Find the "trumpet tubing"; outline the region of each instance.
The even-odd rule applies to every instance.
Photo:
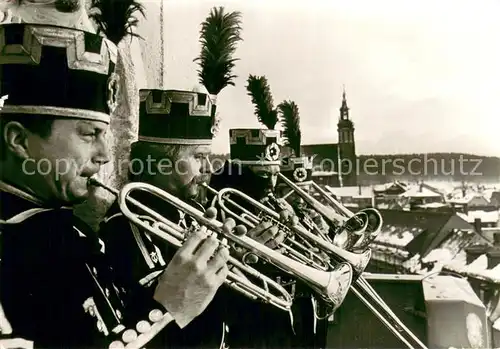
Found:
[[[298,236],[312,243],[324,252],[335,259],[339,262],[346,262],[350,264],[356,273],[362,273],[371,258],[371,251],[367,250],[362,253],[353,253],[342,249],[326,241],[322,238],[310,232],[299,225],[294,225],[288,228]],[[267,206],[257,201],[246,194],[235,189],[229,188],[224,188],[219,191],[217,195],[217,201],[220,208],[225,212],[232,216],[239,216],[230,210],[226,205],[225,195],[232,194],[246,201],[254,206],[262,213],[276,221],[280,220],[280,214]]]
[[[312,181],[308,182],[312,187],[332,205],[332,207],[327,207],[297,185],[281,173],[277,176],[303,199],[306,203],[323,217],[331,227],[337,227],[340,220],[344,225],[335,232],[334,243],[347,250],[365,250],[376,237],[381,229],[383,220],[378,210],[372,208],[364,209],[357,213],[353,213],[326,193],[321,187]],[[339,210],[341,214],[334,212]],[[371,223],[373,219],[376,223]]]
[[[312,251],[313,246],[306,246],[307,242],[302,238],[300,242],[296,240],[301,237],[293,237],[287,236],[285,240],[277,246],[286,251],[289,257],[297,261],[322,270],[328,270],[332,268],[324,259],[324,257]],[[204,183],[204,187],[216,195],[212,205],[219,203],[219,207],[223,210],[224,213],[230,216],[237,221],[242,223],[251,229],[255,228],[262,220],[262,219],[244,207],[229,198],[225,197],[222,206],[218,200],[218,192]],[[284,225],[274,218],[269,218],[282,229],[290,231],[288,227]],[[242,212],[236,213],[226,207],[225,202],[240,210]],[[301,249],[302,253],[298,252],[297,249]],[[288,246],[292,244],[295,248]]]
[[[224,231],[222,223],[214,219],[207,219],[202,212],[169,193],[150,184],[137,182],[127,184],[118,192],[93,179],[92,184],[99,185],[109,190],[117,195],[120,209],[127,218],[150,233],[180,248],[186,236],[179,227],[149,207],[130,197],[130,193],[136,190],[147,192],[162,199],[192,218],[199,224],[205,226],[212,231],[232,242],[236,245],[245,249],[285,272],[305,282],[336,309],[343,301],[352,282],[353,271],[351,266],[347,263],[341,263],[332,270],[327,272],[306,266],[271,249],[246,236],[239,236],[233,233],[228,233]],[[292,300],[288,292],[275,282],[252,268],[231,257],[229,263],[246,271],[262,280],[266,284],[274,285],[281,294],[283,300],[267,291],[267,286],[257,291],[257,286],[243,280],[239,275],[230,272],[226,284],[241,292],[241,288],[248,289],[250,293],[256,291],[252,295],[266,301],[272,299],[271,303],[285,310],[290,310]],[[154,224],[142,219],[127,207],[130,202],[156,220]]]
[[[340,241],[340,245],[346,247],[352,251],[359,251],[364,250],[364,252],[358,255],[358,265],[353,265],[353,269],[357,271],[354,282],[351,286],[351,291],[396,337],[410,349],[420,348],[427,349],[426,345],[404,324],[361,274],[364,269],[362,266],[368,264],[371,254],[368,248],[369,244],[374,240],[382,228],[383,220],[378,210],[371,208],[367,208],[362,210],[356,214],[353,213],[323,190],[320,186],[311,181],[307,183],[329,202],[330,204],[347,217],[348,221],[361,215],[365,215],[366,223],[364,233],[360,238],[352,235],[352,230],[347,229],[336,236],[347,241]],[[322,206],[314,204],[315,199],[304,191],[297,185],[292,184],[292,189],[297,188],[296,192],[306,201],[313,204],[314,208]],[[496,308],[500,309],[498,299]],[[369,219],[374,217],[374,222]],[[306,194],[310,200],[305,198]]]
[[[383,222],[382,216],[381,216],[379,211],[374,208],[364,208],[356,214],[364,213],[367,217],[367,221],[366,234],[363,234],[363,236],[355,242],[351,241],[348,241],[349,245],[346,245],[347,249],[354,249],[361,250],[367,248],[376,237],[382,228]],[[357,216],[353,212],[348,209],[330,195],[322,188],[314,182],[310,182],[311,186],[315,190],[324,198],[334,207],[348,217]]]

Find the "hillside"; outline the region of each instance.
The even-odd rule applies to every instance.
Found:
[[[474,182],[480,183],[499,182],[500,178],[500,157],[487,157],[470,154],[456,153],[428,153],[426,154],[414,154],[358,155],[358,180],[360,184],[382,183],[391,181],[396,179],[408,181],[425,180],[448,180]],[[228,154],[213,154],[212,157],[215,167],[219,167],[228,157]]]

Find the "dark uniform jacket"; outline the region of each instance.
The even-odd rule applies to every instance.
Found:
[[[292,307],[293,323],[292,327],[289,313],[270,305],[249,300],[238,295],[233,296],[232,304],[237,304],[240,311],[240,315],[235,323],[231,325],[231,340],[237,347],[256,348],[322,348],[326,339],[326,321],[316,321],[314,314],[313,303],[310,289],[305,285],[299,282],[294,282],[285,288],[294,295],[294,303]],[[270,181],[254,174],[248,167],[236,165],[226,162],[222,171],[211,178],[210,186],[214,189],[218,190],[229,187],[239,190],[258,200],[269,186]],[[255,265],[259,270],[269,276],[283,281],[285,285],[292,280],[272,266]],[[231,198],[244,207],[251,210],[246,201],[239,201],[233,197]],[[207,194],[208,203],[213,200],[213,196]],[[321,306],[320,302],[316,303]]]
[[[34,342],[34,348],[107,348],[112,341],[119,338],[125,329],[134,329],[140,320],[148,320],[148,313],[154,309],[165,310],[162,306],[153,300],[150,294],[135,292],[133,297],[126,295],[122,286],[117,283],[107,257],[104,244],[88,226],[74,217],[72,209],[58,208],[45,210],[25,196],[2,183],[0,194],[1,233],[0,238],[1,255],[0,270],[0,301],[3,306],[6,317],[12,326],[14,338],[23,338]],[[9,219],[13,224],[5,224]]]
[[[156,237],[146,233],[140,228],[130,222],[120,211],[116,201],[108,211],[107,218],[101,223],[100,236],[106,243],[113,267],[116,272],[121,284],[127,285],[126,288],[130,290],[137,288],[154,289],[156,285],[156,277],[164,270],[175,253],[176,249]],[[225,303],[222,294],[226,291],[221,287],[213,300],[205,311],[182,330],[173,326],[169,326],[162,332],[161,336],[164,340],[162,347],[181,348],[219,348],[225,346],[227,342],[227,324],[224,320],[225,314]],[[150,195],[136,192],[133,197],[173,222],[185,227],[188,225],[178,211],[159,199]],[[138,210],[132,205],[128,207],[134,212]]]

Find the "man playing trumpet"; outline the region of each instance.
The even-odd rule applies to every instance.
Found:
[[[230,158],[212,179],[209,186],[216,192],[226,187],[237,189],[278,211],[285,210],[294,218],[294,224],[298,223],[295,210],[287,201],[276,198],[279,173],[283,171],[286,176],[290,165],[300,173],[299,166],[294,166],[297,158],[293,157],[289,164],[283,164],[281,150],[294,155],[295,141],[298,137],[300,149],[300,127],[298,117],[298,110],[293,102],[283,102],[275,110],[269,86],[266,77],[250,75],[247,81],[247,90],[252,99],[258,121],[267,128],[253,129],[230,129]],[[231,331],[237,346],[245,346],[273,348],[293,347],[302,348],[321,347],[324,343],[326,326],[321,326],[321,331],[317,332],[316,319],[312,293],[308,286],[298,283],[279,272],[273,272],[274,277],[283,282],[294,296],[292,325],[288,314],[261,305],[259,312],[247,311],[238,324]],[[275,236],[264,233],[259,237],[270,247],[276,248],[285,239],[285,230],[278,230]],[[274,128],[279,120],[279,113],[281,113],[285,128],[286,139],[282,138],[282,132]],[[249,211],[256,209],[245,201],[235,197],[230,198]],[[301,164],[300,169],[306,171],[306,176],[298,179],[306,179],[312,164]],[[207,198],[210,202],[214,197],[213,193]],[[287,143],[288,147],[281,147],[282,143]],[[258,216],[260,212],[252,212]],[[321,325],[326,325],[324,320]]]
[[[6,24],[0,26],[0,37],[5,46],[0,55],[0,94],[7,97],[0,112],[1,141],[0,190],[1,264],[0,301],[8,326],[2,321],[2,336],[11,337],[0,341],[1,346],[22,343],[48,348],[117,348],[136,343],[141,346],[150,330],[175,325],[183,329],[203,312],[226,277],[228,250],[222,246],[202,228],[193,232],[158,277],[157,286],[149,292],[135,292],[133,299],[125,293],[108,261],[106,246],[90,228],[74,216],[71,207],[85,200],[91,191],[87,181],[110,159],[104,136],[109,127],[110,117],[116,106],[119,79],[115,72],[116,46],[99,35],[68,28],[29,24]],[[19,46],[30,55],[20,55]],[[230,221],[223,229],[233,229]],[[74,54],[76,48],[84,52],[80,55]]]
[[[197,91],[159,90],[141,90],[139,134],[139,140],[132,145],[130,160],[130,180],[152,184],[178,197],[190,205],[200,208],[201,204],[197,200],[200,194],[201,184],[209,181],[213,169],[208,156],[211,150],[212,138],[216,130],[213,114],[214,96]],[[101,234],[107,243],[114,267],[122,278],[122,283],[129,285],[129,290],[138,284],[149,287],[154,284],[154,278],[165,266],[172,257],[172,248],[165,243],[151,236],[127,220],[119,211],[118,205],[114,205],[110,210],[107,218],[101,225]],[[217,347],[222,346],[221,342],[227,342],[227,329],[231,327],[227,318],[233,313],[236,319],[238,315],[232,310],[225,309],[229,303],[228,298],[234,297],[225,288],[218,292],[216,299],[202,316],[193,321],[185,331],[180,332],[168,328],[164,335],[174,347]],[[185,229],[191,227],[192,221],[181,212],[156,197],[146,194],[135,194],[135,198]],[[278,232],[278,228],[266,222],[247,232],[249,236],[262,243],[268,242]],[[175,337],[175,345],[170,341]],[[208,213],[215,209],[209,208]]]

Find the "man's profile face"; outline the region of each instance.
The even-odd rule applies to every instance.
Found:
[[[84,201],[88,196],[87,179],[99,171],[101,166],[109,161],[109,156],[105,138],[108,125],[102,122],[72,119],[56,119],[53,123],[51,133],[47,138],[43,138],[36,134],[26,131],[26,151],[27,157],[24,161],[21,170],[28,182],[31,189],[44,198],[70,204],[74,204]]]
[[[255,190],[262,191],[262,198],[269,193],[274,191],[277,182],[278,176],[279,171],[280,172],[280,165],[251,165],[249,167],[251,171],[261,179],[263,184],[263,188],[254,188]]]
[[[207,145],[197,145],[195,146],[183,146],[176,159],[172,159],[172,165],[171,169],[168,173],[156,176],[154,180],[161,187],[166,189],[173,194],[185,200],[196,198],[199,194],[200,188],[200,184],[204,182],[208,182],[212,172],[212,168],[209,157],[211,153],[211,146]]]

